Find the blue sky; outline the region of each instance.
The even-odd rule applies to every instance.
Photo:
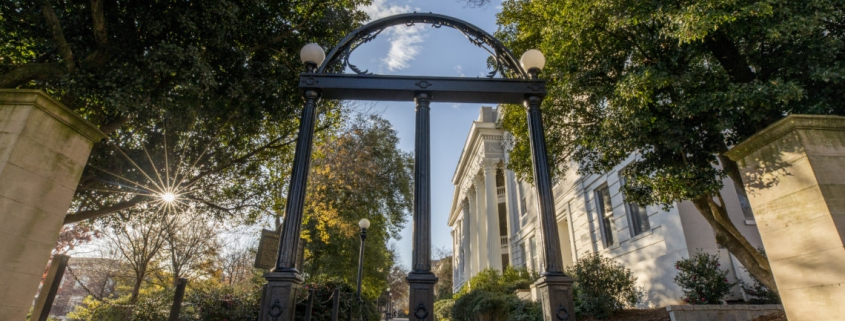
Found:
[[[358,48],[350,57],[350,63],[376,74],[477,77],[486,75],[489,71],[486,66],[487,52],[473,45],[457,30],[445,27],[437,29],[427,26],[408,27],[401,25],[386,30],[373,41]],[[470,104],[433,103],[431,107],[432,211],[432,246],[451,250],[451,236],[447,221],[454,187],[451,180],[471,124],[477,117],[481,104]],[[470,8],[459,0],[374,0],[371,5],[362,9],[374,19],[402,13],[429,12],[447,15],[466,21],[492,34],[496,30],[495,17],[499,7]],[[414,143],[415,107],[409,96],[409,102],[363,102],[365,106],[383,114],[392,124],[397,131],[400,139],[400,148],[413,153]],[[400,253],[400,263],[409,269],[411,262],[412,219],[408,223],[401,234],[402,238],[394,241]]]

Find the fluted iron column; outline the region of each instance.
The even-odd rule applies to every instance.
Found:
[[[305,102],[300,120],[300,124],[291,176],[290,186],[285,211],[284,223],[279,246],[278,256],[275,268],[271,272],[264,275],[268,282],[264,289],[259,320],[264,321],[292,321],[294,317],[296,290],[303,281],[301,274],[295,267],[297,252],[299,245],[302,219],[313,141],[314,130],[316,118],[316,107],[321,95],[318,90],[307,89],[302,92]]]
[[[430,94],[426,92],[418,92],[415,97],[416,107],[416,126],[414,180],[413,239],[412,270],[408,275],[407,280],[410,286],[409,301],[410,317],[419,321],[433,321],[434,285],[438,279],[431,271],[431,183],[430,160]]]
[[[462,235],[461,262],[463,270],[462,271],[462,281],[466,283],[471,275],[471,264],[472,250],[470,246],[471,231],[470,229],[471,223],[470,208],[470,203],[465,199],[461,203],[462,205],[463,217],[461,225],[463,230]]]
[[[543,307],[545,321],[575,321],[572,291],[573,279],[565,275],[562,271],[562,259],[554,207],[554,202],[549,164],[545,141],[543,123],[540,107],[543,97],[536,95],[528,95],[525,101],[527,112],[529,135],[533,167],[534,181],[537,191],[537,200],[539,205],[540,221],[544,253],[544,262],[545,271],[542,276],[534,285],[538,290],[538,295]]]

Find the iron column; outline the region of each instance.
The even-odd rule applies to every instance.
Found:
[[[285,220],[280,240],[278,257],[275,268],[264,276],[268,281],[264,289],[259,320],[264,321],[292,321],[294,317],[296,290],[304,280],[295,266],[300,236],[303,210],[310,164],[316,115],[316,107],[321,95],[318,90],[306,89],[303,92],[305,103],[300,120],[300,124],[291,176],[290,186],[285,211]]]
[[[410,318],[420,321],[433,321],[434,285],[437,281],[437,277],[431,272],[431,230],[430,226],[431,196],[430,151],[430,107],[431,95],[426,92],[418,92],[415,97],[416,107],[415,163],[414,170],[413,234],[412,269],[407,278],[410,286],[409,300]]]

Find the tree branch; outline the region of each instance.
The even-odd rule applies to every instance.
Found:
[[[111,213],[133,207],[138,204],[147,200],[147,197],[139,195],[127,201],[110,206],[105,208],[101,208],[96,210],[80,211],[66,216],[63,224],[69,224],[92,219]]]
[[[11,70],[10,72],[0,75],[0,88],[15,88],[25,84],[33,80],[43,80],[61,78],[68,72],[60,64],[54,63],[28,63]]]
[[[290,28],[285,32],[278,35],[261,44],[256,45],[248,49],[248,52],[252,53],[263,49],[267,48],[272,45],[283,40],[301,28],[311,17],[311,16],[321,2],[316,0],[303,17],[298,24]]]
[[[73,71],[75,68],[75,63],[73,54],[64,36],[62,28],[53,8],[49,1],[50,0],[41,0],[39,1],[42,13],[48,26],[50,27],[53,39],[60,54],[64,61],[63,62],[64,68],[68,71]]]
[[[98,45],[98,48],[84,59],[83,64],[92,67],[100,67],[104,65],[108,62],[110,47],[108,41],[108,36],[105,16],[104,11],[104,3],[100,0],[91,0],[92,27],[95,39]]]
[[[747,61],[734,44],[722,31],[717,31],[705,37],[705,44],[708,49],[715,57],[726,71],[733,82],[743,83],[747,83],[756,79],[756,74],[752,72]]]

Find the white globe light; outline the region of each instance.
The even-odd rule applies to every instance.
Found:
[[[542,70],[545,64],[545,58],[543,54],[538,50],[534,49],[530,49],[523,54],[520,59],[520,63],[524,70],[528,71],[529,70],[535,68]]]
[[[315,43],[309,43],[302,48],[300,52],[300,56],[302,63],[313,63],[317,65],[321,65],[325,57],[325,53],[322,47]]]
[[[364,218],[365,219],[361,219],[358,224],[360,228],[365,229],[369,228],[370,225],[370,221],[368,219]]]
[[[176,197],[173,193],[168,192],[161,195],[162,200],[166,202],[172,202],[174,201]]]

